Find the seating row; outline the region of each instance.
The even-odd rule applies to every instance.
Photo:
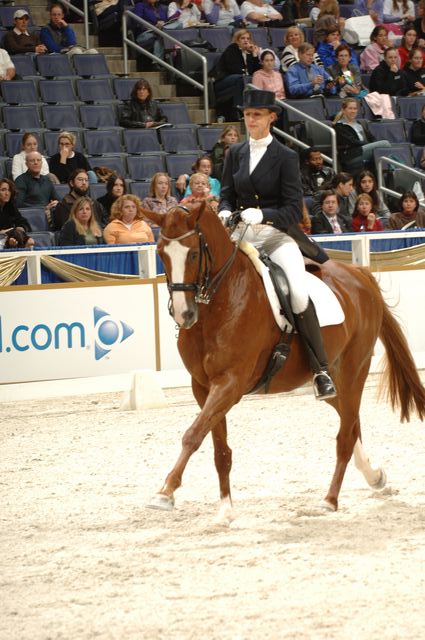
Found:
[[[23,78],[43,77],[46,78],[106,77],[110,78],[114,75],[109,71],[106,58],[103,54],[93,54],[77,55],[70,57],[60,54],[46,54],[40,55],[19,54],[11,56],[18,75]]]
[[[5,129],[15,131],[45,128],[53,130],[79,128],[100,129],[114,129],[119,128],[119,116],[117,111],[122,106],[110,104],[52,105],[38,104],[40,105],[6,105],[2,107],[2,122]],[[181,126],[197,126],[192,123],[188,109],[185,103],[161,103],[161,109],[167,118],[169,123],[176,127]]]
[[[202,152],[206,153],[210,152],[222,132],[222,127],[188,127],[176,128],[171,127],[158,130],[152,129],[117,129],[108,131],[108,135],[105,135],[105,131],[89,130],[81,128],[72,130],[76,137],[76,150],[90,155],[111,154],[119,154],[124,153],[128,155],[165,152],[169,153]],[[0,136],[0,157],[11,158],[21,150],[23,132],[6,132],[4,136]],[[58,131],[36,130],[31,128],[27,131],[34,131],[39,143],[39,150],[44,155],[51,156],[58,151]]]
[[[167,172],[171,178],[176,179],[179,175],[192,172],[192,168],[193,164],[202,153],[201,151],[196,151],[192,153],[180,154],[150,153],[143,156],[132,156],[124,154],[119,155],[97,156],[87,156],[88,161],[93,169],[97,167],[107,167],[118,174],[135,181],[149,181],[156,172]],[[0,159],[0,176],[10,177],[11,173],[11,160]]]

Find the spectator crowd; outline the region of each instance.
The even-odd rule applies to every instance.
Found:
[[[425,226],[424,200],[421,182],[416,180],[397,202],[386,203],[377,188],[374,149],[392,146],[387,139],[376,139],[367,120],[358,116],[363,104],[368,104],[372,119],[394,118],[394,96],[425,97],[425,0],[414,3],[409,0],[354,0],[353,17],[370,16],[369,43],[362,46],[353,22],[342,18],[337,0],[321,0],[305,15],[300,14],[301,3],[275,3],[264,0],[207,0],[160,3],[156,0],[144,0],[134,6],[134,13],[160,29],[186,29],[206,23],[228,30],[230,42],[217,58],[211,72],[217,114],[226,122],[238,123],[223,127],[210,153],[199,157],[194,164],[192,174],[182,174],[174,181],[163,171],[151,173],[149,194],[142,198],[128,191],[128,178],[111,171],[106,177],[105,193],[97,198],[92,197],[90,187],[103,178],[80,148],[73,130],[61,130],[57,136],[57,151],[48,157],[42,156],[36,131],[22,132],[22,148],[13,158],[9,175],[0,181],[0,230],[5,248],[32,247],[30,222],[25,216],[25,208],[43,208],[50,231],[55,232],[55,243],[62,246],[154,242],[155,230],[143,213],[143,209],[165,213],[171,206],[206,200],[216,209],[220,198],[220,180],[228,148],[239,141],[241,115],[239,109],[247,83],[274,93],[279,100],[311,98],[322,101],[332,97],[338,106],[333,122],[337,143],[339,172],[335,173],[324,161],[320,147],[311,146],[300,153],[300,167],[305,200],[303,230],[315,234],[377,231]],[[33,56],[59,54],[72,57],[97,52],[79,45],[65,8],[59,3],[50,3],[48,23],[39,30],[30,28],[30,13],[23,7],[13,13],[13,25],[3,37],[0,53],[0,78],[4,84],[19,79],[11,56],[22,54]],[[144,78],[135,81],[130,98],[119,111],[119,125],[127,129],[158,129],[169,124],[150,83]],[[153,32],[138,25],[134,27],[135,41],[161,59],[165,56],[163,41]],[[419,110],[410,132],[411,142],[423,147],[425,143],[425,107]],[[280,46],[264,45],[264,28],[278,28],[282,34]],[[276,126],[286,132],[292,131],[284,109]],[[68,185],[69,191],[60,198],[57,193],[58,185]],[[420,161],[425,168],[425,152]]]

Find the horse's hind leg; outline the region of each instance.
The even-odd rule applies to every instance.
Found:
[[[366,359],[366,363],[361,368],[356,370],[358,366],[359,354],[346,354],[339,367],[340,373],[337,384],[338,390],[338,397],[327,401],[338,411],[340,418],[340,427],[337,437],[337,443],[336,447],[337,459],[334,473],[325,501],[326,505],[332,510],[338,510],[338,498],[343,481],[346,469],[355,448],[356,442],[360,441],[361,435],[359,413],[362,393],[369,369],[370,363],[370,358]],[[353,385],[353,371],[357,372]]]
[[[369,486],[376,490],[379,490],[385,487],[386,483],[386,475],[384,470],[380,468],[375,469],[371,465],[368,457],[364,450],[362,442],[360,438],[358,438],[355,444],[354,451],[354,460],[356,468],[363,474]]]

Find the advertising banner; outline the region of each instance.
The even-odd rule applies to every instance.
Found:
[[[152,284],[119,283],[105,286],[70,285],[1,291],[0,296],[0,383],[49,380],[106,375],[127,372],[134,369],[156,369],[156,344],[154,295]]]

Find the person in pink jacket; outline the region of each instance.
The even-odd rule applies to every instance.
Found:
[[[387,30],[382,26],[376,26],[372,31],[370,35],[371,44],[368,45],[360,55],[360,67],[363,72],[372,72],[380,63],[383,59],[386,48],[392,47],[392,45],[388,38]]]
[[[275,58],[274,54],[268,50],[261,51],[260,57],[261,69],[254,72],[251,83],[259,89],[275,92],[275,97],[282,100],[286,98],[285,93],[282,74],[279,72],[274,70]]]

